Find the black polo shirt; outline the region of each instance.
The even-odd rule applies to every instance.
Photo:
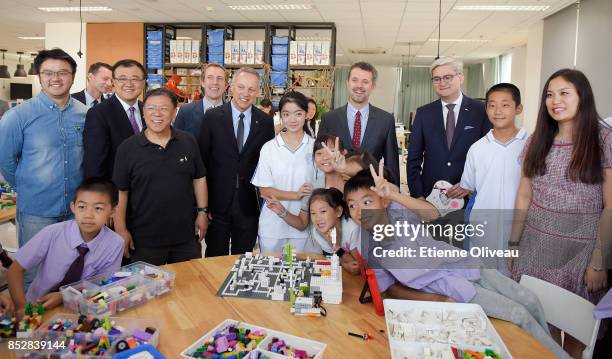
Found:
[[[204,177],[206,172],[196,141],[188,132],[172,129],[172,135],[165,148],[151,142],[144,136],[144,131],[127,139],[118,147],[112,179],[120,191],[129,191],[126,219],[128,228],[133,238],[135,246],[156,247],[180,244],[195,239],[196,200],[193,188],[193,180]]]

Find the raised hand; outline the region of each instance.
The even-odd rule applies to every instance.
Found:
[[[278,215],[284,211],[285,211],[285,208],[278,199],[274,196],[262,196],[262,198],[264,198],[266,202],[266,206],[273,212]]]
[[[334,146],[334,150],[329,148],[326,143],[321,143],[326,152],[331,158],[331,164],[334,171],[341,173],[345,173],[346,169],[346,159],[344,155],[340,150],[339,141],[339,137],[336,137]]]
[[[392,191],[393,186],[385,179],[383,174],[384,164],[384,158],[379,161],[378,170],[378,175],[374,167],[374,166],[370,164],[369,168],[375,184],[375,186],[370,188],[373,191],[377,193],[380,197],[385,198],[389,198]]]
[[[313,186],[310,182],[306,182],[301,186],[300,187],[297,192],[300,199],[304,197],[309,196],[313,190]]]

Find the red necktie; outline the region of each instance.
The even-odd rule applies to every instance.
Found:
[[[352,142],[352,146],[354,150],[359,151],[360,147],[361,125],[361,113],[357,110],[355,117],[353,133]]]

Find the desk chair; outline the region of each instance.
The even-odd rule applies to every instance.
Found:
[[[582,359],[591,359],[597,338],[600,324],[600,320],[596,320],[593,313],[595,305],[583,298],[569,291],[548,282],[523,274],[520,280],[520,284],[532,291],[539,299],[544,309],[547,322],[551,324],[582,342],[586,347],[582,355]],[[571,315],[567,313],[571,310]]]

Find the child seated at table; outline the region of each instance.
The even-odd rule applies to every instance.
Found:
[[[343,268],[352,274],[359,274],[359,269],[357,261],[357,256],[360,232],[357,224],[349,218],[342,192],[336,188],[318,188],[312,192],[309,202],[309,207],[311,227],[309,240],[312,244],[314,251],[328,255],[337,254]]]
[[[476,258],[403,258],[377,259],[378,263],[373,265],[380,291],[388,295],[411,300],[432,300],[432,294],[436,295],[436,300],[479,304],[488,316],[512,322],[521,327],[546,346],[560,358],[571,358],[551,337],[542,306],[535,294],[495,270],[481,268]],[[391,201],[383,188],[388,185],[383,177],[377,175],[373,167],[369,171],[365,170],[360,172],[345,184],[344,193],[351,218],[370,234],[376,233],[376,228],[386,225],[417,225],[422,223],[412,211]],[[386,236],[380,241],[367,243],[368,253],[362,253],[362,257],[370,259],[368,264],[375,263],[374,246],[379,246],[386,250],[394,250],[406,248],[414,248],[418,251],[419,247],[443,249],[457,249],[447,244],[433,239],[417,231],[412,239],[402,235]]]
[[[118,201],[118,190],[112,182],[98,178],[91,178],[83,181],[76,190],[75,197],[70,206],[76,219],[50,225],[44,228],[16,253],[13,262],[8,271],[9,290],[18,315],[23,314],[26,303],[43,303],[43,308],[47,310],[62,304],[62,297],[59,291],[60,287],[94,275],[115,271],[120,268],[124,245],[123,239],[105,225],[113,214]],[[25,271],[36,267],[40,268],[28,290],[24,295],[23,277]]]

